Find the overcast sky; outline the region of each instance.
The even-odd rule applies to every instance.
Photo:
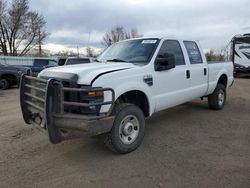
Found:
[[[78,45],[80,47],[89,46],[101,47],[102,35],[117,25],[122,25],[126,28],[137,28],[145,37],[150,36],[175,36],[179,38],[195,39],[200,41],[204,49],[209,49],[211,48],[219,50],[226,46],[232,37],[237,34],[250,33],[250,0],[238,0],[236,1],[228,0],[144,0],[54,0],[30,0],[31,8],[44,15],[47,22],[47,31],[51,34],[46,41],[46,46],[50,49],[55,48],[59,50],[65,47],[74,48]]]

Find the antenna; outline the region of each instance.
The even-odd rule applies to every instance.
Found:
[[[77,45],[77,55],[79,58],[79,47]]]

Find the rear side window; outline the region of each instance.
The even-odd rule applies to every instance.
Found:
[[[53,66],[57,66],[58,64],[56,61],[52,60],[48,60],[48,65]]]
[[[200,51],[196,43],[192,41],[184,41],[184,44],[188,53],[189,59],[191,64],[201,64],[203,63]]]
[[[66,65],[70,65],[81,64],[90,63],[90,59],[88,58],[78,58],[80,59],[76,58],[74,59],[69,59],[66,61]]]
[[[35,59],[34,62],[34,67],[43,67],[48,65],[48,60],[42,59]]]
[[[158,54],[159,55],[164,55],[166,53],[173,54],[175,58],[175,64],[176,66],[181,65],[185,65],[185,62],[182,50],[180,45],[178,41],[174,40],[167,40],[165,41],[164,41]]]

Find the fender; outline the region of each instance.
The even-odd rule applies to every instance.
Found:
[[[220,78],[222,75],[226,75],[227,79],[227,84],[226,88],[228,85],[228,78],[229,80],[227,72],[224,68],[223,70],[221,70],[218,74],[216,78],[216,81],[217,85]]]
[[[152,97],[151,90],[150,86],[146,84],[143,80],[143,76],[141,75],[134,75],[130,77],[129,81],[125,78],[124,77],[120,79],[110,79],[108,78],[109,74],[105,74],[104,77],[100,77],[103,79],[96,79],[92,86],[94,86],[98,87],[99,86],[111,88],[113,88],[115,92],[115,100],[116,100],[123,94],[127,92],[135,90],[140,91],[146,95],[148,101],[149,107],[149,115],[152,115],[153,111],[154,113],[155,106],[155,102]],[[107,105],[102,107],[101,112],[104,112],[109,110],[110,106]],[[105,100],[109,100],[111,97],[110,93],[106,93],[105,96]],[[113,74],[119,74],[119,72],[117,72]]]
[[[115,100],[116,100],[122,95],[125,93],[129,92],[130,91],[139,91],[145,94],[146,97],[149,105],[149,116],[151,116],[154,111],[155,107],[155,102],[152,97],[152,95],[149,90],[150,89],[144,89],[146,88],[141,86],[143,85],[140,83],[130,82],[129,85],[129,87],[125,87],[125,85],[121,85],[115,89],[116,93],[115,94]]]
[[[217,74],[215,79],[212,78],[213,81],[214,79],[213,83],[209,78],[209,86],[208,93],[213,93],[213,92],[215,89],[221,76],[224,74],[226,75],[228,80],[229,80],[228,75],[226,69],[222,68],[224,69],[220,70],[221,71]],[[228,81],[227,85],[229,83]]]

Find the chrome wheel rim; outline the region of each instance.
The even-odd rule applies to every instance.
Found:
[[[126,144],[130,144],[134,142],[138,136],[139,134],[139,122],[136,116],[132,115],[128,115],[121,121],[119,129],[119,136],[122,143]]]
[[[222,106],[224,102],[225,98],[225,95],[223,90],[220,90],[218,96],[218,100],[219,106]]]

